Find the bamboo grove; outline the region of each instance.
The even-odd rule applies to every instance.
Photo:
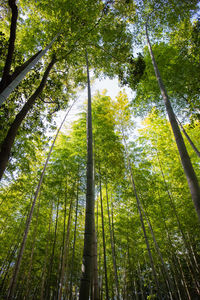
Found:
[[[199,163],[200,151],[199,94],[200,25],[198,1],[143,0],[139,1],[126,0],[106,1],[81,0],[47,1],[8,0],[0,2],[1,23],[0,38],[0,70],[1,74],[0,89],[0,176],[1,180],[0,193],[0,299],[68,300],[151,299],[200,299],[200,192],[198,180],[200,176]],[[122,88],[127,85],[134,93],[131,100],[123,90],[113,100],[106,90],[101,93],[92,91],[91,77],[97,78],[103,76],[117,78]],[[78,102],[78,92],[84,88],[88,89],[87,101],[82,107],[77,119],[68,127],[64,125],[74,104]],[[64,117],[56,131],[55,121],[64,110]]]

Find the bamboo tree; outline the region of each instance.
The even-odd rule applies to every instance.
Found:
[[[63,291],[64,279],[64,275],[66,271],[67,261],[68,250],[69,244],[70,228],[71,224],[71,220],[73,204],[73,197],[71,197],[70,205],[69,210],[68,221],[67,226],[67,230],[65,239],[64,248],[64,254],[62,258],[61,267],[61,277],[60,279],[58,300],[61,300],[62,298]]]
[[[48,236],[46,245],[45,250],[45,259],[42,275],[41,281],[41,285],[40,300],[43,300],[44,298],[44,293],[45,283],[47,267],[47,262],[49,247],[50,240],[51,228],[52,221],[53,205],[53,201],[52,201],[50,210],[48,226]]]
[[[20,111],[16,116],[9,129],[5,138],[2,143],[0,153],[0,181],[2,177],[7,166],[11,151],[13,145],[18,132],[18,130],[29,111],[31,110],[35,102],[38,97],[42,92],[46,84],[47,79],[52,68],[56,61],[56,60],[55,56],[54,56],[48,66],[44,74],[40,84],[39,86],[33,94],[24,105]]]
[[[119,283],[117,270],[116,257],[115,249],[113,239],[113,234],[111,226],[110,213],[109,204],[108,193],[107,180],[106,183],[106,193],[107,205],[107,209],[109,225],[110,237],[112,253],[113,266],[114,270],[115,278],[115,282],[117,293],[117,300],[121,299],[120,298],[119,293]]]
[[[103,246],[104,263],[105,280],[106,296],[106,300],[109,300],[109,294],[108,285],[107,268],[106,250],[105,234],[104,223],[104,219],[103,204],[102,187],[101,180],[101,176],[100,165],[99,167],[99,180],[100,196],[101,210],[101,214],[102,230]]]
[[[3,72],[1,81],[0,83],[1,89],[4,88],[5,85],[9,75],[11,67],[14,52],[14,48],[16,37],[17,22],[18,14],[18,8],[16,4],[16,0],[8,0],[8,3],[11,9],[12,13],[10,30],[10,34],[8,50],[5,64]]]
[[[93,156],[92,121],[91,95],[90,80],[89,71],[88,56],[86,49],[87,78],[88,84],[88,103],[87,126],[87,180],[86,203],[85,223],[84,244],[83,258],[82,271],[82,275],[80,287],[79,300],[88,300],[90,291],[92,263],[92,250],[93,234],[94,212],[94,179],[93,160]]]
[[[146,23],[146,35],[148,47],[150,55],[156,76],[159,86],[165,105],[169,119],[173,132],[178,149],[180,156],[183,168],[188,182],[188,184],[192,198],[197,214],[200,220],[200,190],[197,177],[194,170],[192,165],[182,136],[170,101],[164,84],[159,71],[153,52],[150,41],[148,31],[148,20]]]
[[[72,265],[70,281],[69,300],[72,300],[72,292],[73,276],[73,269],[75,253],[76,240],[77,230],[77,220],[78,214],[79,198],[79,179],[77,179],[77,185],[76,200],[75,217],[74,235],[73,240],[73,245],[72,256],[72,260],[71,265]]]
[[[160,289],[154,263],[147,235],[144,223],[141,207],[141,204],[138,195],[132,170],[130,160],[128,155],[127,150],[126,142],[124,133],[122,127],[122,133],[125,146],[125,151],[128,165],[128,169],[129,169],[132,187],[136,198],[137,206],[140,218],[140,220],[144,236],[147,249],[151,266],[152,270],[152,272],[156,287],[159,299],[161,299]]]
[[[57,196],[56,214],[55,220],[55,224],[53,240],[53,245],[51,250],[51,254],[50,258],[48,271],[47,275],[46,290],[45,294],[46,294],[45,298],[48,299],[50,298],[52,284],[51,283],[52,272],[54,261],[55,250],[57,239],[57,229],[58,225],[59,209],[60,198],[61,197]]]
[[[73,101],[73,103],[67,112],[60,125],[55,136],[51,146],[41,174],[40,179],[37,186],[32,204],[29,214],[27,218],[25,229],[23,237],[18,255],[14,269],[13,275],[8,293],[7,300],[11,300],[14,294],[18,275],[24,250],[31,222],[36,202],[39,195],[40,190],[43,180],[46,169],[52,152],[55,143],[59,133],[66,119],[68,114],[72,107],[74,103]]]
[[[29,64],[25,66],[25,67],[13,80],[1,93],[0,96],[0,107],[4,102],[9,96],[12,92],[24,78],[29,71],[39,62],[40,58],[42,58],[47,52],[51,47],[59,35],[58,33],[47,46],[45,49],[37,53],[33,60],[30,60]]]

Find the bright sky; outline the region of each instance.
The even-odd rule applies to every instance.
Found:
[[[118,94],[121,91],[125,91],[127,94],[130,101],[134,96],[134,92],[131,89],[127,87],[123,87],[123,88],[119,86],[118,79],[114,79],[112,80],[107,78],[105,79],[100,79],[102,80],[96,79],[95,81],[91,80],[93,82],[91,85],[91,92],[93,97],[95,95],[97,91],[102,92],[106,89],[107,91],[107,95],[114,99]],[[87,100],[87,88],[85,89],[79,93],[77,102],[74,105],[70,112],[64,125],[62,131],[67,129],[64,128],[68,128],[69,128],[71,123],[78,118],[78,115],[82,110],[83,103]],[[66,112],[62,111],[59,115],[56,121],[57,125],[58,126],[59,126]]]

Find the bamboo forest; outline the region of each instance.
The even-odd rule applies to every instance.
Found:
[[[196,0],[0,0],[0,206],[0,299],[15,300],[152,300],[200,300],[200,59],[200,1]],[[105,85],[101,91],[98,87],[97,81]]]

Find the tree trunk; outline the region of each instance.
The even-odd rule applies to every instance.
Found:
[[[146,22],[146,35],[149,51],[156,76],[165,105],[169,119],[174,135],[175,139],[179,152],[182,164],[188,183],[192,198],[197,214],[200,220],[200,190],[198,182],[197,177],[194,170],[192,165],[182,136],[174,113],[171,104],[166,90],[163,82],[157,65],[155,59],[150,42],[148,33],[147,24]]]
[[[74,234],[73,243],[72,258],[71,267],[72,265],[71,272],[70,283],[69,300],[72,300],[72,293],[73,277],[73,268],[75,253],[76,237],[77,224],[78,210],[79,191],[79,180],[77,180],[77,186],[76,201],[75,218],[75,223]]]
[[[43,270],[42,274],[41,283],[40,300],[43,300],[44,298],[44,291],[46,275],[47,265],[47,263],[49,248],[51,232],[52,217],[53,209],[53,203],[52,201],[49,217],[48,236],[46,245],[45,250],[45,258]]]
[[[144,236],[147,249],[151,266],[154,279],[157,291],[158,297],[160,299],[162,299],[160,292],[160,290],[157,276],[151,251],[145,227],[142,213],[141,208],[141,206],[137,191],[131,165],[127,150],[125,136],[122,127],[122,133],[124,141],[125,146],[125,150],[128,164],[128,168],[130,173],[131,182],[133,189],[134,195],[135,193],[136,201],[140,218],[140,220]]]
[[[82,300],[88,300],[89,298],[91,278],[92,258],[92,252],[93,232],[94,210],[94,181],[93,158],[92,123],[91,95],[90,84],[89,71],[87,51],[86,52],[87,71],[88,87],[88,104],[87,127],[87,181],[86,204],[85,228],[84,239],[84,250],[83,255],[82,274],[79,299]]]
[[[185,130],[181,123],[176,116],[176,119],[183,133],[191,146],[196,153],[199,158],[200,158],[200,153],[199,151],[193,142],[190,137]]]
[[[10,71],[13,57],[14,50],[16,37],[17,19],[18,17],[18,9],[16,4],[16,0],[9,0],[8,3],[12,11],[11,23],[10,30],[10,34],[8,50],[5,64],[2,76],[1,83],[0,83],[2,90],[6,85],[9,75]]]
[[[39,52],[33,60],[19,73],[5,89],[1,92],[0,97],[0,107],[3,103],[9,96],[12,92],[24,78],[29,71],[35,66],[42,56],[44,56],[49,49],[57,38],[59,34],[57,34],[53,39],[47,46],[44,50],[40,51]]]
[[[64,275],[66,270],[67,262],[67,258],[69,242],[70,230],[71,223],[71,219],[73,203],[73,198],[71,198],[69,210],[68,221],[67,226],[67,230],[65,239],[64,248],[64,253],[61,266],[61,273],[60,286],[58,300],[61,300],[62,298],[63,289],[64,279]]]
[[[26,227],[25,229],[23,238],[20,249],[17,259],[11,284],[8,294],[8,300],[12,299],[15,289],[17,279],[20,266],[27,238],[31,221],[32,219],[34,209],[40,190],[43,180],[44,175],[50,158],[53,148],[59,133],[65,121],[68,114],[73,106],[73,104],[76,102],[74,101],[69,109],[66,114],[61,123],[60,127],[58,129],[53,141],[50,149],[45,163],[43,169],[42,173],[35,192],[34,198],[29,214],[27,218]]]
[[[102,232],[103,244],[104,263],[105,280],[106,296],[106,300],[109,300],[109,293],[108,286],[107,269],[106,252],[106,246],[105,237],[104,222],[104,218],[103,205],[102,188],[101,183],[101,179],[100,166],[99,168],[99,177],[100,193],[101,210]]]
[[[46,297],[45,297],[47,300],[50,299],[51,290],[52,284],[51,285],[52,272],[54,261],[54,256],[56,244],[57,238],[57,229],[58,225],[59,209],[59,204],[60,200],[58,196],[57,198],[58,198],[57,202],[56,213],[55,224],[54,233],[53,244],[50,259],[48,271],[47,283],[46,292],[45,291]]]
[[[115,246],[114,248],[113,235],[111,225],[110,214],[109,203],[108,194],[107,185],[107,181],[106,183],[106,191],[107,205],[107,209],[109,225],[110,237],[112,253],[113,266],[114,270],[115,278],[115,284],[117,292],[117,300],[119,300],[120,299],[119,294],[119,283],[117,271],[116,259]]]
[[[38,96],[40,95],[44,88],[49,74],[52,68],[56,61],[54,57],[51,61],[46,70],[44,74],[41,82],[39,86],[31,97],[30,97],[21,110],[16,116],[8,131],[8,132],[3,142],[2,141],[0,156],[0,179],[1,179],[3,175],[5,170],[10,156],[11,150],[19,128],[25,118],[27,114],[32,108]]]
[[[94,220],[93,237],[93,296],[94,300],[99,300],[99,289],[98,274],[98,270],[97,253],[97,237],[95,227],[95,220]]]
[[[166,189],[170,202],[172,208],[176,218],[177,222],[178,228],[182,236],[182,239],[186,249],[188,250],[188,254],[190,263],[191,269],[195,277],[199,276],[198,275],[198,266],[197,266],[195,261],[190,247],[188,243],[187,239],[183,230],[182,225],[177,212],[174,200],[169,190],[162,167],[158,154],[158,152],[157,151],[157,156],[159,164],[159,165],[164,183]]]
[[[17,76],[32,62],[42,50],[39,50],[38,52],[33,55],[21,65],[16,67],[14,71],[11,75],[9,74],[6,79],[6,80],[2,82],[1,80],[0,85],[0,93],[3,92],[3,91]]]
[[[24,296],[24,300],[29,299],[30,285],[30,278],[32,269],[33,259],[35,248],[37,234],[38,226],[39,212],[40,206],[40,202],[39,200],[38,205],[36,218],[36,222],[33,235],[33,241],[31,254],[29,267],[28,269],[28,273],[26,277],[25,289]]]

